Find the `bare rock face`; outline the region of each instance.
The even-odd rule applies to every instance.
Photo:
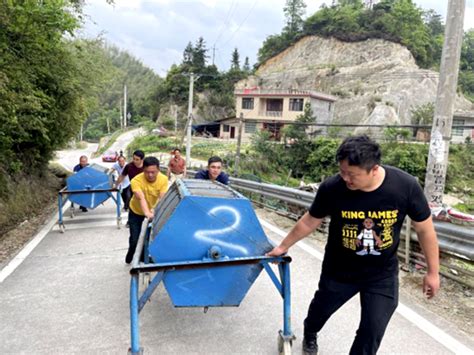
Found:
[[[237,83],[236,89],[257,86],[263,88],[313,90],[338,96],[332,123],[369,124],[411,124],[411,110],[421,105],[435,101],[439,74],[433,70],[420,69],[408,49],[399,44],[379,39],[370,39],[359,42],[345,42],[332,38],[323,38],[316,36],[307,36],[260,66],[255,75]],[[472,110],[472,104],[462,96],[457,96],[454,110],[465,111]]]

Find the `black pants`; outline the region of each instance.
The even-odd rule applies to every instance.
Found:
[[[126,211],[130,210],[129,209],[129,206],[130,200],[132,196],[131,187],[129,186],[122,190],[121,195],[123,202],[124,206],[123,206]]]
[[[145,216],[143,216],[136,214],[130,209],[128,214],[129,230],[130,234],[129,239],[129,248],[125,259],[126,263],[131,263],[134,254],[136,249],[142,226]]]
[[[319,332],[330,317],[335,312],[351,298],[360,292],[361,317],[358,330],[350,351],[350,355],[371,354],[376,354],[389,321],[395,310],[398,304],[398,274],[384,279],[375,281],[343,282],[337,281],[326,275],[322,274],[320,279],[318,288],[309,307],[308,314],[304,322],[305,334]]]

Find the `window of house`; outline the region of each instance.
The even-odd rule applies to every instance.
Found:
[[[223,132],[229,132],[230,128],[230,126],[225,124],[223,126]]]
[[[298,99],[294,98],[290,98],[289,101],[289,110],[292,111],[303,111],[304,103],[304,99],[300,98]]]
[[[452,135],[455,136],[463,136],[464,130],[463,128],[459,127],[453,127],[452,130]],[[453,119],[453,126],[461,126],[465,125],[465,121],[461,119]]]
[[[254,98],[242,98],[242,109],[252,110],[254,107]]]
[[[257,123],[255,122],[245,122],[245,133],[247,133],[251,134],[256,132],[256,127]]]
[[[282,112],[283,110],[283,99],[267,99],[266,102],[266,109],[267,111],[276,112]]]

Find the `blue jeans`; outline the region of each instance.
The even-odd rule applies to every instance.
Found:
[[[304,322],[305,334],[311,334],[319,332],[330,317],[334,313],[351,298],[358,293],[360,294],[361,316],[358,330],[350,351],[350,355],[372,354],[376,354],[381,342],[386,328],[398,304],[398,274],[379,280],[373,281],[341,282],[332,278],[327,275],[321,274],[318,288],[310,305],[307,317]]]
[[[128,219],[130,236],[129,237],[129,248],[126,257],[125,261],[127,264],[131,263],[134,254],[136,249],[142,226],[145,216],[142,216],[135,213],[130,209],[129,210]]]

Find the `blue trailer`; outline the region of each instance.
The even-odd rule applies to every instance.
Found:
[[[65,232],[65,226],[63,218],[62,208],[68,200],[79,205],[90,209],[94,209],[111,197],[116,204],[117,218],[117,227],[120,228],[121,222],[121,203],[120,190],[113,187],[113,176],[107,173],[108,169],[97,164],[92,164],[82,169],[74,175],[69,176],[66,180],[66,187],[60,190],[58,195],[59,218],[58,223],[61,234]],[[71,218],[74,217],[74,207],[71,205]],[[114,197],[113,192],[117,192]]]
[[[205,311],[210,307],[239,306],[248,291],[263,269],[267,272],[283,300],[283,327],[278,336],[278,347],[281,354],[289,354],[294,336],[291,330],[290,317],[291,312],[290,299],[290,256],[268,257],[264,255],[274,247],[267,238],[257,218],[249,200],[228,186],[206,180],[177,180],[156,207],[153,222],[146,221],[132,262],[130,292],[131,354],[140,354],[144,349],[140,347],[139,332],[139,315],[158,285],[162,282],[175,307],[203,307]],[[279,277],[275,273],[269,263],[278,262]],[[139,295],[140,278],[145,281],[146,289]],[[142,254],[144,259],[140,261]]]

